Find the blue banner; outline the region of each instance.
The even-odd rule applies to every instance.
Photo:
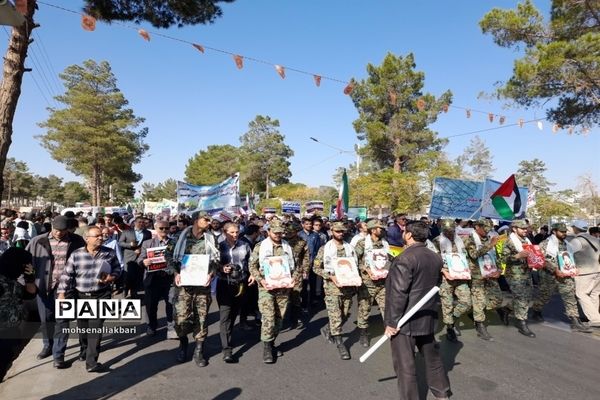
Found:
[[[240,202],[239,197],[239,173],[237,173],[224,181],[218,184],[210,186],[198,186],[179,181],[177,184],[177,193],[178,211],[185,213],[190,214],[196,211],[210,211],[214,212],[227,207],[239,206]]]
[[[470,219],[475,219],[479,218],[484,189],[484,183],[475,181],[437,177],[434,181],[429,217],[433,219],[446,217],[451,218]]]

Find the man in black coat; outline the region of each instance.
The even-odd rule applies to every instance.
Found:
[[[126,297],[137,298],[137,291],[141,288],[142,284],[143,271],[139,264],[142,260],[141,256],[141,247],[143,242],[152,238],[151,232],[146,229],[144,218],[138,216],[133,223],[133,229],[124,230],[119,237],[119,245],[123,250],[123,260],[125,264],[126,275],[125,280],[125,293]]]
[[[434,336],[434,330],[437,322],[438,296],[433,297],[399,329],[396,329],[398,321],[428,292],[440,282],[442,263],[440,256],[426,247],[425,242],[429,234],[429,227],[422,222],[408,223],[403,234],[403,239],[407,247],[393,262],[386,280],[385,317],[384,315],[385,334],[391,338],[392,358],[398,381],[398,386],[401,400],[419,400],[419,394],[417,384],[414,351],[415,345],[424,357],[427,370],[426,374],[428,386],[436,399],[446,399],[451,395],[450,384],[441,359]]]

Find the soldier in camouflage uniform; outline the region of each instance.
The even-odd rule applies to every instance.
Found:
[[[444,262],[442,269],[442,283],[440,286],[440,296],[442,308],[443,323],[446,325],[447,339],[452,342],[458,342],[457,336],[461,335],[457,322],[459,318],[471,308],[471,292],[468,280],[458,280],[451,277],[447,266]],[[457,246],[457,241],[462,239],[458,238],[455,233],[456,224],[454,220],[448,219],[441,220],[441,234],[433,239],[433,243],[438,253],[445,253],[444,249],[441,248],[440,243],[442,236],[449,240],[452,244],[452,252],[458,253],[465,250],[465,244],[462,244],[462,251]],[[454,303],[455,296],[457,300],[456,307]]]
[[[339,286],[332,267],[330,263],[335,262],[335,257],[354,257],[356,260],[356,254],[350,245],[343,240],[344,235],[347,229],[342,222],[336,222],[332,224],[332,239],[325,244],[319,251],[314,261],[314,273],[322,277],[324,282],[325,302],[329,320],[329,324],[321,329],[321,332],[329,343],[336,343],[341,359],[346,360],[351,359],[350,354],[342,339],[342,326],[347,320],[349,316],[353,296],[357,293],[357,287],[345,287]]]
[[[288,306],[291,291],[293,286],[286,288],[273,288],[266,282],[263,268],[261,264],[261,251],[264,257],[278,256],[286,257],[291,268],[295,263],[292,247],[286,241],[282,239],[285,229],[280,220],[272,220],[269,224],[268,237],[255,246],[250,263],[250,272],[259,284],[259,291],[258,306],[262,315],[261,340],[264,344],[263,357],[263,362],[269,364],[275,362],[274,353],[275,349],[274,342],[282,326],[282,322]],[[295,285],[298,279],[302,280],[302,267],[292,269],[292,276]],[[277,356],[282,356],[281,352],[277,349]]]
[[[185,362],[187,354],[188,340],[187,335],[192,332],[196,345],[193,358],[197,365],[201,367],[206,366],[208,362],[204,354],[204,341],[207,335],[207,317],[212,300],[211,291],[211,282],[219,266],[219,254],[215,237],[208,231],[211,219],[206,212],[195,212],[192,216],[193,222],[191,226],[182,231],[180,235],[167,246],[166,255],[168,266],[174,273],[174,279],[176,290],[173,306],[175,310],[175,329],[180,342],[177,358],[177,362]],[[181,279],[180,274],[182,257],[188,254],[209,254],[209,276],[205,286],[181,286]]]
[[[567,226],[563,223],[557,223],[552,225],[552,235],[539,244],[540,249],[545,255],[545,267],[539,271],[540,280],[539,285],[539,290],[532,307],[533,311],[533,319],[543,321],[542,311],[545,304],[547,303],[554,292],[558,291],[564,303],[567,317],[571,320],[571,330],[587,333],[593,332],[580,322],[575,293],[575,283],[574,278],[563,274],[559,271],[557,258],[564,252],[570,250],[568,245],[565,239],[567,235]]]
[[[292,290],[290,299],[291,303],[290,315],[291,319],[291,329],[302,329],[305,325],[302,316],[301,295],[303,288],[304,281],[308,280],[310,269],[309,254],[307,242],[298,235],[298,232],[302,230],[302,226],[297,221],[291,221],[286,224],[286,240],[292,248],[295,262],[295,266],[299,279],[295,280],[295,285]]]
[[[482,276],[480,264],[483,264],[484,256],[488,255],[492,259],[496,260],[496,245],[499,239],[498,234],[490,238],[488,234],[493,228],[493,222],[488,219],[480,219],[475,223],[474,232],[464,242],[467,253],[471,274],[471,280],[470,284],[473,312],[473,318],[478,336],[485,340],[493,340],[484,323],[486,317],[485,310],[491,310],[496,309],[503,323],[507,326],[509,311],[502,307],[503,295],[497,280],[500,276],[500,271],[486,277]]]
[[[375,300],[383,317],[385,306],[385,276],[375,279],[367,262],[367,256],[372,255],[372,250],[384,249],[386,254],[387,260],[385,264],[385,269],[389,270],[390,265],[389,246],[388,242],[383,238],[386,227],[380,220],[372,220],[367,223],[367,237],[359,239],[355,246],[355,250],[358,260],[358,266],[363,283],[358,290],[358,306],[357,327],[360,331],[359,342],[364,348],[369,347],[368,320],[371,310],[371,306]]]
[[[516,325],[520,333],[533,339],[535,335],[528,327],[527,322],[529,303],[532,293],[532,285],[530,269],[527,262],[529,252],[522,249],[523,244],[530,244],[526,237],[528,224],[524,219],[512,220],[511,229],[511,233],[506,241],[501,254],[502,261],[506,264],[505,276],[513,295],[513,310],[517,321]]]

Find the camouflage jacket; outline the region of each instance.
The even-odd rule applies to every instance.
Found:
[[[356,293],[357,287],[343,287],[339,288],[332,282],[330,274],[325,270],[324,261],[324,252],[325,246],[322,246],[319,251],[314,261],[313,268],[314,273],[322,277],[324,282],[324,286],[326,294],[335,296],[348,295],[352,295]],[[337,246],[337,257],[347,257],[344,246]]]
[[[287,240],[288,244],[291,246],[294,256],[295,268],[298,274],[299,275],[308,274],[310,270],[310,263],[308,247],[308,243],[303,239],[298,236]]]
[[[502,250],[501,259],[506,264],[506,268],[505,275],[512,278],[528,278],[529,276],[530,269],[527,263],[527,258],[517,259],[515,257],[519,252],[515,247],[512,241],[509,237],[506,241]],[[523,244],[527,242],[522,241]]]
[[[259,257],[261,243],[257,243],[252,253],[250,260],[249,269],[250,273],[259,284],[259,288],[261,288],[260,281],[264,280],[264,275],[262,270],[260,266]],[[285,256],[285,252],[283,246],[274,244],[273,252],[273,256]],[[292,273],[292,277],[296,282],[298,278],[302,273],[302,267],[296,264]],[[295,248],[290,242],[286,240],[286,241],[290,246],[294,255],[294,263],[296,263],[297,258]],[[304,258],[308,258],[308,251],[306,250]],[[302,242],[306,245],[305,241]]]
[[[558,262],[556,258],[551,256],[546,253],[549,240],[548,238],[544,240],[539,244],[540,249],[545,256],[545,267],[549,272],[554,273],[558,270]],[[558,240],[558,251],[559,253],[567,251],[567,246],[566,241],[562,241]]]
[[[366,285],[378,285],[385,286],[385,278],[374,281],[371,279],[367,271],[369,267],[366,265],[365,254],[365,239],[361,237],[356,244],[355,249],[356,254],[358,259],[358,267],[361,277],[363,281]],[[379,239],[379,240],[373,242],[373,249],[380,249],[384,248],[383,240]],[[392,256],[388,255],[388,260],[386,264],[388,271],[391,264],[391,257]]]
[[[478,261],[478,259],[493,250],[495,254],[496,249],[495,246],[490,243],[490,240],[487,236],[483,238],[480,237],[481,242],[481,246],[478,250],[476,242],[475,241],[472,236],[469,236],[463,240],[467,254],[467,258],[468,260],[471,273],[471,279],[474,280],[483,279],[481,273],[480,267]]]
[[[204,235],[197,239],[190,229],[186,242],[184,254],[207,254]],[[181,263],[173,258],[174,254],[174,250],[180,236],[178,236],[169,242],[165,254],[168,269],[176,273],[180,273]],[[209,274],[214,274],[218,271],[220,264],[220,260],[216,257],[211,257],[209,267]]]

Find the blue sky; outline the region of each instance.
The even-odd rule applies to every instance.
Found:
[[[272,66],[246,61],[242,71],[236,68],[231,56],[208,50],[202,54],[189,45],[152,35],[151,42],[146,42],[133,30],[117,25],[98,23],[95,33],[81,30],[79,16],[41,4],[35,18],[42,27],[36,30],[27,65],[35,71],[25,76],[14,124],[13,143],[8,155],[27,162],[32,172],[42,175],[55,174],[69,180],[80,180],[51,158],[34,137],[43,133],[36,123],[46,119],[48,102],[63,89],[56,75],[70,65],[89,59],[109,61],[121,89],[137,115],[146,119],[150,152],[134,170],[144,175],[142,182],[158,183],[168,178],[183,179],[186,162],[198,151],[211,144],[239,144],[239,138],[247,129],[248,124],[258,113],[279,119],[282,132],[295,153],[291,161],[292,181],[315,186],[332,184],[332,174],[338,166],[346,166],[356,158],[351,154],[341,154],[308,138],[314,137],[325,143],[350,151],[358,141],[351,125],[358,115],[350,99],[342,93],[345,84],[324,80],[318,89],[309,76],[288,71],[283,81]],[[400,56],[414,52],[418,69],[426,73],[425,90],[438,96],[449,88],[454,94],[454,105],[507,116],[507,124],[544,117],[544,110],[504,109],[504,103],[477,98],[480,92],[492,92],[495,82],[509,78],[517,52],[497,46],[479,30],[478,21],[492,7],[513,8],[517,1],[461,1],[449,2],[422,0],[418,2],[338,0],[277,1],[273,0],[239,0],[223,6],[223,17],[211,25],[172,29],[162,32],[174,37],[293,68],[344,80],[365,78],[367,62],[379,65],[388,51]],[[574,188],[578,176],[589,172],[599,184],[600,162],[597,155],[600,148],[599,129],[595,127],[588,136],[552,133],[550,124],[544,123],[543,132],[534,124],[479,133],[494,155],[495,179],[503,180],[516,171],[521,160],[543,159],[548,167],[547,178],[557,184],[555,189]],[[488,122],[487,115],[475,113],[468,120],[463,110],[452,108],[433,127],[442,138],[499,126]],[[451,159],[460,155],[474,135],[452,137],[446,149]],[[52,4],[79,11],[83,2],[76,0],[45,0]],[[550,1],[539,1],[535,4],[547,13]],[[142,24],[143,29],[154,31],[150,25]]]

